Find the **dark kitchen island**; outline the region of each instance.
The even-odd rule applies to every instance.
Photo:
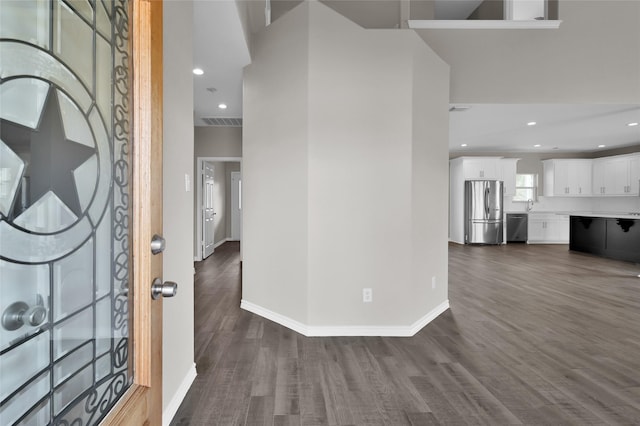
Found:
[[[584,252],[619,260],[640,263],[640,217],[632,214],[611,215],[585,214],[570,217],[570,250]]]

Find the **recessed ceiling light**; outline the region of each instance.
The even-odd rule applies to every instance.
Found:
[[[223,103],[220,103],[218,106],[219,109],[226,109],[227,107],[227,105]]]
[[[599,147],[597,148],[603,148],[607,146],[603,144],[602,144],[597,146]]]
[[[200,68],[194,68],[193,70],[193,74],[198,75],[203,75],[204,73],[204,71]]]
[[[527,125],[530,126],[534,126],[538,123],[534,121],[530,121],[532,122],[528,122]]]
[[[630,122],[632,123],[628,123],[627,126],[633,127],[634,126],[638,126],[639,123],[637,122]]]
[[[461,144],[461,147],[465,147],[469,146],[465,143],[466,144]]]
[[[539,144],[535,144],[534,147],[537,148],[541,147],[541,145]]]

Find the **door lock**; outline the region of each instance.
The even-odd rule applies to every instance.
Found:
[[[177,290],[178,284],[174,282],[168,281],[163,283],[160,278],[156,278],[152,284],[151,293],[152,299],[156,299],[160,297],[173,297],[177,294]]]

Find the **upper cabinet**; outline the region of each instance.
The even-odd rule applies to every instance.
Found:
[[[515,196],[516,192],[516,180],[517,166],[518,158],[505,158],[500,160],[501,168],[501,178],[504,183],[504,196]]]
[[[599,158],[594,160],[593,165],[593,194],[597,196],[636,196],[640,195],[640,154],[633,154],[629,155],[625,155]]]
[[[463,175],[465,180],[484,179],[494,179],[498,180],[501,179],[501,172],[502,170],[500,164],[501,159],[498,157],[465,157],[462,162],[463,168]]]
[[[592,172],[593,160],[589,159],[552,159],[543,161],[544,177],[544,196],[567,196],[571,197],[592,196]]]

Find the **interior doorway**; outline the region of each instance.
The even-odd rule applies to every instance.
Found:
[[[241,196],[242,190],[242,184],[241,173],[238,171],[233,171],[230,173],[231,177],[231,204],[230,208],[231,214],[231,240],[236,241],[241,241],[241,220],[242,200]]]
[[[194,244],[194,261],[200,261],[212,254],[218,246],[227,241],[241,241],[241,224],[242,220],[241,211],[241,157],[198,157],[196,161],[197,178],[196,193],[194,209],[195,215]]]
[[[214,253],[215,235],[215,221],[214,221],[216,213],[214,207],[214,183],[215,168],[214,163],[207,161],[203,162],[203,183],[202,221],[203,233],[202,237],[203,253],[203,259]]]

